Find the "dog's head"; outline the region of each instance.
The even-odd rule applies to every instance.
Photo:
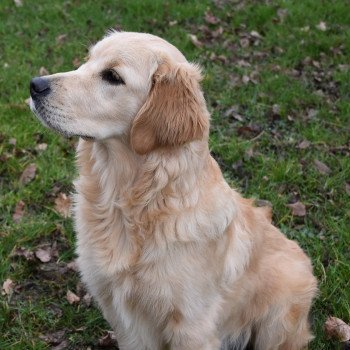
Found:
[[[34,78],[30,83],[31,109],[45,125],[67,136],[80,136],[96,140],[101,140],[112,137],[126,137],[135,151],[141,154],[150,152],[160,147],[175,147],[191,141],[205,138],[208,133],[209,118],[204,99],[199,84],[201,77],[200,69],[195,65],[188,63],[183,55],[175,47],[164,40],[150,34],[115,32],[110,34],[91,49],[87,62],[75,71]]]

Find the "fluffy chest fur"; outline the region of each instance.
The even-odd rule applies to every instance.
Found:
[[[111,303],[118,314],[118,322],[129,328],[135,328],[138,323],[151,324],[165,337],[171,337],[168,328],[175,327],[180,320],[192,320],[205,309],[212,314],[213,321],[222,306],[222,295],[228,282],[240,276],[249,258],[250,239],[243,240],[240,235],[233,236],[228,228],[236,214],[232,191],[224,181],[213,160],[200,144],[191,146],[184,154],[166,158],[148,159],[139,169],[136,165],[140,160],[131,155],[121,142],[111,140],[107,145],[81,141],[78,147],[78,161],[80,176],[75,185],[77,189],[75,214],[78,243],[77,250],[83,279],[100,304]],[[228,250],[237,252],[235,261],[227,254]],[[105,311],[106,320],[116,319]],[[111,158],[119,160],[111,167]],[[220,196],[215,195],[220,191]]]

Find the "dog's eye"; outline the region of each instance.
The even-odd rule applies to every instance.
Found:
[[[118,73],[111,69],[110,70],[106,70],[101,73],[102,79],[109,83],[114,85],[118,85],[125,84],[124,80],[120,77]]]

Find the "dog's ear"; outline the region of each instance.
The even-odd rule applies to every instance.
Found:
[[[172,147],[181,145],[194,140],[199,140],[208,135],[209,125],[209,115],[206,107],[204,98],[199,85],[201,78],[201,73],[198,66],[188,63],[182,63],[174,64],[166,60],[160,64],[153,76],[153,84],[148,98],[136,116],[132,125],[130,138],[133,149],[140,154],[145,154],[161,147]]]

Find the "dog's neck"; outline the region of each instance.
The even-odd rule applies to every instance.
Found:
[[[172,242],[211,242],[224,234],[235,213],[234,199],[230,187],[225,183],[218,165],[210,155],[207,141],[194,141],[176,149],[158,150],[144,156],[137,155],[123,140],[112,139],[101,142],[80,140],[77,150],[79,172],[80,176],[75,184],[77,192],[75,209],[76,225],[80,235],[80,245],[93,240],[97,245],[105,240],[111,243],[108,252],[101,250],[101,255],[94,257],[113,271],[126,269],[147,258],[141,254],[144,246],[151,245],[157,246],[157,253],[166,255],[167,245]],[[213,195],[220,189],[220,196]],[[107,261],[106,256],[111,257]]]
[[[161,197],[181,197],[184,206],[192,206],[188,201],[195,201],[193,189],[199,187],[194,184],[201,179],[202,173],[209,160],[209,151],[207,141],[195,141],[171,150],[158,150],[144,156],[140,156],[133,151],[126,140],[120,139],[110,139],[102,141],[86,141],[81,139],[77,148],[78,164],[80,176],[89,180],[94,187],[94,192],[98,191],[99,206],[104,207],[113,203],[118,206],[129,207],[150,207],[152,203],[161,193]],[[78,190],[89,199],[89,192],[82,188]]]

